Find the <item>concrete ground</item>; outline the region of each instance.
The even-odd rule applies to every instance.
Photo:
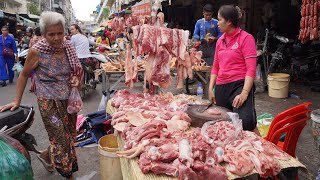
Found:
[[[269,113],[274,116],[279,113],[291,107],[303,102],[309,101],[313,103],[310,109],[316,109],[320,108],[320,93],[310,92],[310,88],[297,84],[291,84],[290,89],[293,92],[297,94],[302,98],[296,99],[291,98],[281,99],[270,98],[267,93],[267,92],[256,94],[256,105],[257,115],[260,115],[264,113]],[[310,124],[304,128],[297,145],[297,157],[302,163],[306,165],[312,179],[314,179],[320,166],[320,153],[314,143],[311,133]],[[90,180],[88,179],[96,180],[100,179],[99,154],[96,147],[92,147],[88,148],[77,148],[78,161],[79,165],[79,170],[75,175],[76,178],[80,180]],[[35,113],[35,120],[28,132],[34,135],[38,143],[38,149],[45,149],[48,145],[48,137],[39,113],[35,95],[28,92],[30,86],[29,82],[24,94],[22,102],[24,104],[29,104],[34,106],[36,110]],[[36,180],[55,180],[64,179],[56,172],[52,173],[48,173],[36,157],[34,153],[31,153],[34,176]],[[99,85],[96,91],[91,91],[85,99],[84,104],[83,114],[96,111],[100,102],[101,94],[101,85]],[[15,83],[4,87],[0,87],[0,104],[9,103],[15,95]],[[143,86],[139,82],[133,90],[136,91],[141,91]],[[300,174],[300,179],[309,179],[308,175],[302,172]],[[193,84],[191,92],[196,92],[196,88]],[[174,93],[178,93],[172,86],[171,88]],[[119,89],[124,88],[122,83]],[[184,92],[183,90],[178,92]]]

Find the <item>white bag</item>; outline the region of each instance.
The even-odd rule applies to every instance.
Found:
[[[102,97],[98,108],[98,111],[106,110],[107,100],[108,100],[106,96],[103,94],[102,93]]]

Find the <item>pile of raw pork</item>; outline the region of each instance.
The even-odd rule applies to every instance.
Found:
[[[302,18],[301,18],[300,22],[300,26],[299,41],[300,39],[302,43],[305,43],[310,40],[317,40],[319,39],[320,27],[320,0],[302,0],[301,13]]]
[[[188,77],[191,79],[193,78],[192,66],[203,62],[201,59],[202,53],[193,49],[188,52],[187,49],[189,35],[189,31],[177,29],[172,29],[144,24],[145,25],[132,27],[133,31],[132,49],[127,47],[127,56],[126,60],[128,67],[133,67],[128,69],[128,74],[126,71],[126,84],[132,87],[133,83],[137,82],[137,75],[134,61],[132,59],[132,50],[135,56],[144,55],[147,62],[145,73],[145,83],[149,82],[149,87],[154,86],[158,86],[163,88],[167,88],[171,85],[170,64],[171,59],[174,58],[175,66],[177,73],[177,88],[182,88],[184,79]]]
[[[124,151],[117,152],[118,156],[128,158],[139,157],[138,164],[143,173],[152,172],[156,174],[163,174],[176,177],[180,179],[191,179],[195,180],[210,179],[228,179],[226,169],[230,172],[242,177],[250,174],[254,169],[263,177],[276,176],[280,171],[280,166],[277,159],[289,159],[289,155],[284,153],[271,143],[257,136],[253,133],[246,131],[242,131],[241,120],[238,124],[225,121],[205,123],[202,128],[189,128],[191,120],[185,112],[188,102],[184,102],[176,98],[172,94],[152,95],[139,93],[133,94],[125,90],[121,90],[116,94],[111,103],[117,110],[112,119],[112,125],[118,131],[122,132],[121,135],[124,141]]]

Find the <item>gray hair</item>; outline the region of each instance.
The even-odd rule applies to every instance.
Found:
[[[49,11],[45,11],[41,13],[39,22],[40,26],[40,30],[42,34],[45,34],[46,30],[47,27],[53,25],[61,24],[63,27],[64,30],[65,28],[65,19],[62,15],[62,14],[55,12]]]

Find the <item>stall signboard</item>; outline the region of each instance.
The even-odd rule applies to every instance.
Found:
[[[132,7],[132,16],[150,16],[151,14],[151,3],[147,3],[143,4],[135,6]]]

